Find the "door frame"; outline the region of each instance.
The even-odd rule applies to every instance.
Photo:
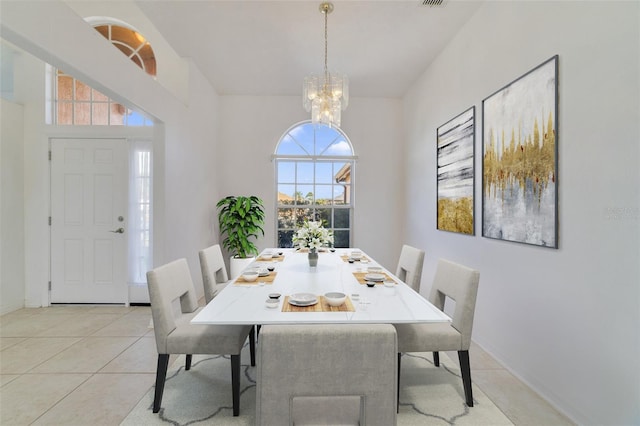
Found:
[[[41,188],[43,198],[46,204],[46,209],[35,215],[40,219],[25,221],[25,227],[34,224],[33,232],[47,239],[38,243],[37,252],[26,250],[25,265],[28,271],[31,267],[37,268],[33,274],[33,278],[26,278],[27,281],[37,280],[43,284],[39,289],[33,288],[40,296],[27,288],[25,296],[25,307],[44,307],[51,306],[51,228],[48,224],[48,219],[51,215],[51,163],[48,159],[51,148],[51,139],[70,138],[104,139],[123,138],[127,140],[130,158],[130,141],[134,139],[146,139],[151,141],[153,146],[152,176],[153,182],[153,242],[152,249],[154,262],[163,261],[162,256],[164,244],[164,229],[160,226],[161,220],[157,219],[164,217],[162,206],[164,198],[164,123],[155,121],[153,127],[97,126],[46,126],[42,134],[42,144],[38,150],[43,153],[41,163],[35,163],[30,167],[25,165],[25,174],[31,171],[37,187]],[[147,303],[144,299],[148,294],[136,286],[131,286],[127,282],[128,292],[128,301],[135,303]],[[29,156],[25,153],[25,163]],[[39,275],[42,279],[38,280]]]

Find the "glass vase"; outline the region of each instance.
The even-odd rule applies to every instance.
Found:
[[[316,267],[318,262],[318,254],[315,249],[313,249],[309,251],[308,256],[309,266],[312,267]]]

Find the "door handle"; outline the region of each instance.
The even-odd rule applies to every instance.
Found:
[[[125,232],[124,228],[120,227],[122,228],[117,228],[119,229],[108,231],[114,233],[123,234]]]

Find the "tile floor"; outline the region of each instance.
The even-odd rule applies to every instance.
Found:
[[[86,306],[56,306],[42,309],[23,309],[0,316],[0,425],[117,425],[122,421],[154,383],[157,354],[153,332],[150,327],[150,307]],[[573,425],[570,421],[503,368],[479,347],[475,346],[470,349],[473,380],[516,425]]]

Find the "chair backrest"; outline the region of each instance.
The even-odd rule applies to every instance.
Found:
[[[146,272],[156,343],[159,354],[167,354],[167,337],[176,327],[176,320],[184,313],[192,313],[198,308],[196,296],[194,287],[186,259],[180,259]]]
[[[437,268],[429,298],[430,302],[443,311],[446,297],[448,297],[455,301],[455,308],[452,320],[452,326],[461,333],[462,339],[462,350],[468,350],[470,345],[478,286],[480,276],[479,272],[462,265],[447,260],[441,259],[437,263]]]
[[[425,252],[421,250],[408,245],[403,245],[398,263],[397,269],[395,275],[417,292],[419,293],[422,274]]]
[[[225,283],[229,280],[221,249],[219,244],[216,244],[200,251],[199,256],[204,288],[205,301],[208,303],[218,294],[218,284]]]
[[[358,424],[390,426],[396,424],[397,357],[397,337],[394,327],[389,324],[354,324],[308,325],[293,324],[289,325],[265,325],[261,328],[258,355],[256,409],[258,425],[309,424]]]

